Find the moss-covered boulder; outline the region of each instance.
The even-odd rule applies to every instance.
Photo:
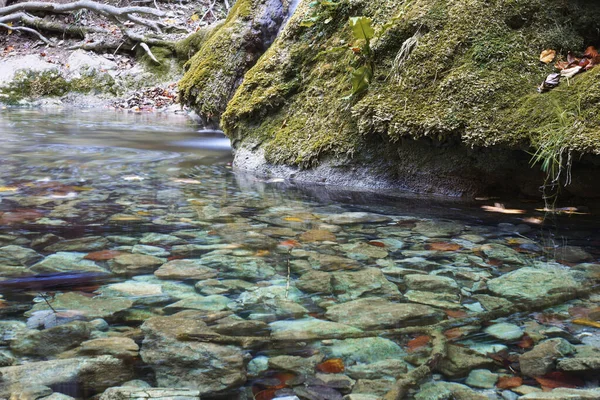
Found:
[[[226,20],[209,31],[202,31],[190,40],[181,43],[177,49],[178,54],[185,55],[187,46],[192,48],[201,42],[198,52],[186,63],[187,72],[179,84],[181,101],[192,106],[205,122],[218,122],[235,90],[239,85],[246,71],[252,67],[263,52],[270,46],[287,14],[287,0],[237,0]]]
[[[318,169],[328,162],[327,173],[360,169],[367,163],[381,182],[383,178],[400,186],[423,191],[432,190],[453,194],[478,192],[493,185],[532,193],[545,179],[537,169],[529,171],[530,152],[542,147],[544,158],[562,154],[600,154],[600,67],[566,80],[555,90],[540,94],[536,89],[555,66],[539,62],[540,51],[553,48],[565,60],[568,51],[581,52],[587,46],[600,46],[600,3],[589,0],[472,0],[458,1],[436,0],[338,0],[332,7],[331,2],[302,0],[296,11],[274,43],[245,76],[222,117],[221,124],[234,143],[238,165],[250,169],[280,168],[277,172],[319,180]],[[361,64],[348,21],[353,16],[372,17],[376,37],[371,40],[374,75],[367,91],[350,99],[352,70]],[[578,166],[574,163],[573,168],[585,172],[598,167],[597,158]],[[339,177],[325,176],[326,181],[344,183]]]

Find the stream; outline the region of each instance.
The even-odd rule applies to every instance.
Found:
[[[600,344],[600,228],[597,205],[565,207],[559,215],[544,213],[542,202],[514,199],[448,199],[393,192],[376,192],[297,184],[232,172],[229,140],[217,132],[202,131],[184,116],[114,112],[54,111],[0,109],[0,399],[144,399],[381,400],[392,388],[396,380],[426,363],[434,370],[423,381],[410,387],[404,399],[562,399],[572,392],[585,399],[599,398]],[[442,358],[430,359],[441,340],[446,351]]]

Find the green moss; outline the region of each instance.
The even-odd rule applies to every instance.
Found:
[[[109,93],[114,95],[118,95],[118,89],[113,78],[107,74],[99,74],[92,72],[70,80],[65,79],[58,71],[44,71],[40,72],[36,71],[24,70],[17,73],[12,81],[7,86],[0,88],[0,93],[7,104],[13,104],[23,99],[33,99],[43,97],[59,97],[71,92],[86,93]]]
[[[355,0],[342,3],[329,23],[306,28],[299,24],[310,11],[304,0],[283,33],[265,55],[246,75],[222,118],[223,129],[236,141],[262,145],[270,162],[312,166],[324,155],[340,157],[361,153],[368,137],[378,137],[387,142],[396,142],[405,137],[415,138],[430,137],[440,141],[459,140],[468,145],[527,147],[537,143],[541,127],[552,122],[556,115],[553,104],[557,102],[567,109],[577,108],[582,117],[578,119],[569,146],[580,151],[600,153],[600,91],[599,68],[578,76],[549,93],[539,94],[535,89],[554,68],[538,62],[539,53],[546,48],[554,48],[565,58],[567,50],[582,51],[585,45],[600,45],[600,3],[588,0],[469,0],[450,2],[443,0]],[[375,76],[368,92],[358,101],[351,103],[342,99],[349,91],[348,67],[354,58],[343,46],[351,41],[347,27],[347,17],[363,15],[372,17],[380,31],[386,30],[375,43]],[[414,35],[419,43],[399,66],[395,60],[403,41]]]
[[[179,61],[183,62],[187,62],[191,57],[199,51],[204,43],[210,35],[211,32],[221,26],[221,24],[217,24],[216,26],[205,27],[190,35],[184,39],[180,41],[175,44],[175,53]]]
[[[203,117],[209,121],[218,120],[237,86],[245,73],[254,63],[263,49],[252,49],[252,35],[258,35],[253,30],[251,14],[263,0],[238,0],[235,4],[224,23],[197,39],[202,42],[199,50],[185,65],[187,72],[179,83],[180,99],[183,103],[190,105]]]
[[[163,76],[171,73],[172,61],[174,55],[172,50],[164,47],[152,46],[150,50],[154,56],[159,62],[155,62],[141,47],[138,51],[138,56],[141,62],[143,63],[146,70],[156,75]]]

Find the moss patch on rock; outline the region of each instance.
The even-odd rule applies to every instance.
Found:
[[[119,88],[113,78],[107,74],[100,74],[93,71],[79,77],[71,79],[67,79],[56,70],[38,72],[38,71],[23,70],[18,72],[8,86],[0,87],[0,93],[3,98],[3,102],[10,104],[15,104],[24,99],[35,99],[43,97],[60,97],[72,92],[81,93],[108,93],[114,95],[119,94]]]
[[[247,70],[252,67],[258,58],[272,42],[285,16],[285,8],[281,0],[238,0],[235,4],[224,23],[210,31],[199,35],[195,43],[202,42],[199,50],[186,64],[187,71],[179,85],[181,101],[192,106],[198,114],[207,121],[218,122],[222,113]],[[191,47],[194,42],[181,43],[181,48],[178,53],[185,53],[185,47]]]
[[[600,154],[600,67],[566,81],[549,93],[538,94],[536,88],[554,68],[538,61],[539,52],[547,48],[556,49],[563,58],[569,50],[579,52],[589,45],[600,45],[600,4],[590,0],[473,0],[457,1],[435,0],[341,0],[329,17],[307,27],[301,23],[315,12],[307,0],[303,0],[285,29],[268,51],[245,76],[222,118],[222,127],[238,146],[243,143],[264,148],[266,161],[306,167],[315,165],[322,156],[350,157],[363,151],[367,138],[398,144],[401,138],[430,138],[441,144],[459,142],[468,146],[503,146],[523,148],[539,144],[547,130],[564,121],[559,115],[566,111],[573,125],[567,141],[569,148],[580,152]],[[347,48],[352,39],[348,24],[348,17],[362,15],[373,18],[377,36],[372,44],[375,54],[375,75],[367,93],[358,99],[344,100],[351,87],[349,75],[356,58]],[[417,42],[404,57],[399,54],[407,39]]]

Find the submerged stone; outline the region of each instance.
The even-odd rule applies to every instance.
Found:
[[[485,333],[498,339],[507,341],[520,339],[523,334],[523,330],[518,326],[514,324],[506,323],[498,323],[487,327],[484,331]]]
[[[209,343],[179,340],[178,335],[210,332],[205,323],[197,319],[190,319],[174,316],[170,317],[156,317],[148,319],[142,326],[145,336],[140,353],[142,358],[155,372],[158,385],[162,387],[185,388],[196,389],[202,394],[210,393],[236,387],[244,383],[246,379],[243,355],[241,349],[231,346],[225,346]]]
[[[87,319],[104,318],[109,318],[119,312],[130,308],[133,304],[132,300],[124,298],[111,298],[99,296],[89,297],[77,292],[67,292],[56,295],[51,304],[57,310],[74,310],[79,311],[85,315]],[[36,311],[43,310],[47,310],[48,306],[44,303],[38,303],[25,315],[29,315]]]
[[[201,260],[189,259],[191,260],[176,260],[170,261],[164,264],[158,269],[154,273],[155,276],[161,279],[178,280],[184,280],[188,279],[199,280],[204,280],[216,277],[217,275],[217,271],[204,265]]]
[[[396,300],[402,297],[396,285],[386,279],[381,270],[377,268],[366,268],[356,272],[346,271],[337,271],[332,273],[332,283],[333,291],[341,301],[353,300],[363,296],[380,296],[387,299]]]
[[[290,339],[297,338],[301,340],[305,338],[326,338],[329,336],[340,336],[347,333],[352,333],[361,332],[361,330],[351,326],[334,322],[321,320],[314,318],[303,318],[301,319],[286,321],[276,321],[269,324],[273,337],[280,339]]]
[[[348,366],[360,363],[365,364],[371,364],[390,359],[402,359],[407,353],[397,344],[391,340],[377,337],[370,337],[368,338],[333,340],[331,344],[314,345],[315,347],[329,358],[340,358],[344,361],[344,365]]]
[[[363,329],[380,329],[418,325],[424,325],[436,322],[442,318],[442,313],[430,307],[424,305],[405,303],[394,303],[384,299],[374,298],[365,298],[344,303],[330,307],[326,313],[326,317],[332,320]]]
[[[528,267],[524,267],[487,282],[488,287],[493,294],[499,297],[508,297],[509,299],[534,301],[543,299],[550,293],[559,293],[577,289],[580,285],[569,272],[561,271],[557,270],[553,271],[549,271]]]
[[[41,274],[46,273],[69,272],[75,271],[82,272],[97,272],[106,273],[106,270],[90,260],[85,260],[86,253],[70,252],[60,252],[48,256],[41,261],[31,266],[30,271]]]

